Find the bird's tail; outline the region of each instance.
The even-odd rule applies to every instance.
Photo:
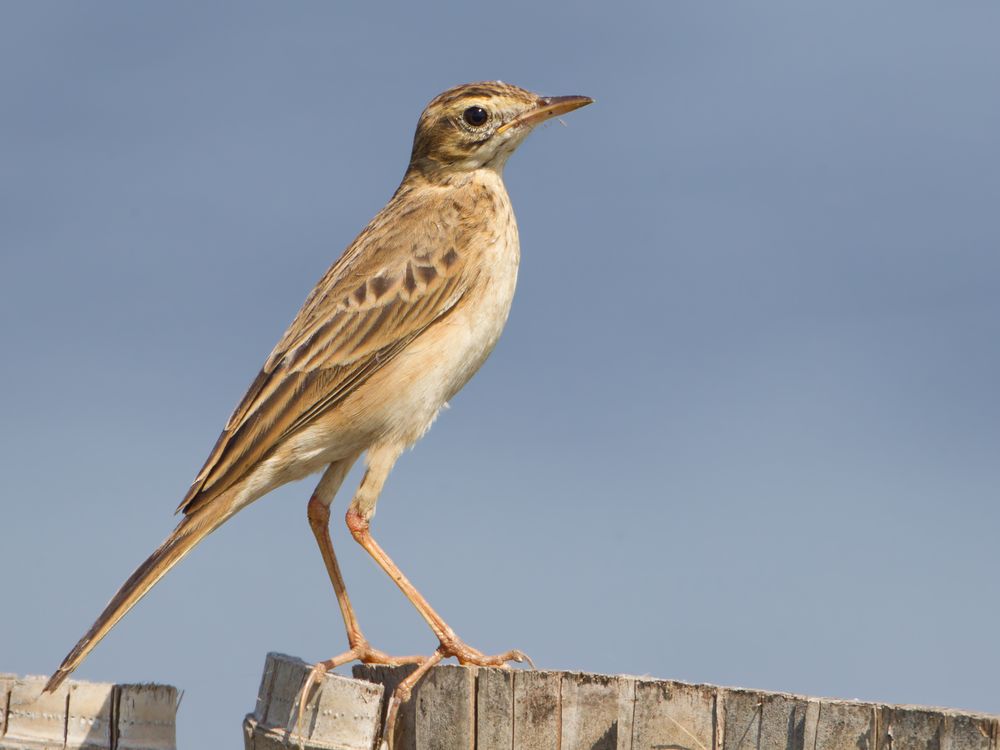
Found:
[[[92,626],[65,658],[46,684],[44,691],[49,692],[54,691],[129,610],[179,561],[200,541],[231,516],[233,511],[228,508],[223,496],[183,518],[171,535],[133,573],[114,596]]]

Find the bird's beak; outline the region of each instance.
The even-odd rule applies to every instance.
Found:
[[[583,96],[570,95],[572,96],[544,97],[540,99],[538,105],[526,111],[511,121],[500,126],[496,132],[501,133],[513,127],[532,127],[546,120],[569,112],[592,103],[593,99]]]

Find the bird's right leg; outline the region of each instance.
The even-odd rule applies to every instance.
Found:
[[[386,444],[368,448],[367,469],[357,492],[348,509],[345,520],[354,538],[372,557],[383,570],[396,584],[417,610],[433,631],[440,643],[439,651],[445,658],[453,656],[463,665],[506,667],[508,662],[528,662],[534,669],[534,665],[524,652],[514,649],[495,655],[488,655],[464,643],[415,587],[370,534],[370,520],[374,514],[376,503],[386,480],[400,453],[399,445]]]

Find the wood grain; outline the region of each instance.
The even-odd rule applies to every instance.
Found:
[[[572,672],[514,670],[437,666],[415,687],[410,702],[403,707],[397,727],[397,750],[1000,750],[1000,717],[960,711],[837,700],[621,675],[611,676]],[[366,708],[368,745],[358,744],[348,722],[323,724],[325,734],[314,732],[303,747],[376,750],[382,715]],[[389,694],[412,669],[358,666],[354,668],[355,682]],[[294,681],[272,680],[270,701],[285,707],[293,697],[272,694],[276,689],[298,691]],[[347,690],[345,684],[324,685],[322,689]],[[247,744],[255,750],[279,746]]]
[[[0,750],[44,750],[70,748],[85,748],[89,750],[176,750],[176,714],[179,702],[178,689],[163,685],[121,685],[68,680],[52,693],[41,693],[46,678],[0,675]]]

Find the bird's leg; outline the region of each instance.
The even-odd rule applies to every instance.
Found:
[[[310,500],[308,512],[310,524],[315,534],[337,597],[345,625],[350,649],[337,657],[327,661],[339,663],[329,665],[326,670],[355,659],[368,663],[397,665],[401,664],[418,663],[426,657],[416,656],[392,657],[379,650],[372,647],[362,633],[348,595],[329,535],[329,508],[316,500],[315,494]]]
[[[371,647],[361,630],[346,590],[346,586],[333,548],[329,530],[330,504],[356,457],[330,464],[309,500],[307,515],[334,589],[345,625],[350,650],[322,663],[329,669],[355,659],[368,663],[396,665],[422,662],[427,657],[421,656],[393,657]]]
[[[329,532],[330,503],[350,467],[350,463],[345,461],[332,464],[328,467],[315,491],[310,498],[307,509],[308,520],[318,545],[337,598],[346,629],[349,644],[352,649],[365,645],[366,641],[357,622],[333,548]]]
[[[470,665],[504,667],[509,662],[532,662],[524,653],[516,649],[495,655],[487,655],[465,644],[433,608],[401,571],[370,534],[368,521],[352,506],[348,511],[346,519],[352,534],[358,543],[367,550],[379,565],[397,585],[429,625],[441,644],[441,649],[445,657],[454,655],[461,664]]]
[[[505,667],[509,661],[532,663],[526,655],[516,649],[495,655],[487,655],[465,644],[431,606],[372,537],[369,528],[375,505],[386,479],[400,452],[396,446],[382,446],[368,449],[368,467],[357,493],[346,514],[346,522],[354,538],[375,560],[404,593],[428,624],[440,642],[440,650],[444,657],[453,656],[462,664]]]
[[[338,601],[347,634],[349,649],[330,659],[314,664],[298,696],[297,724],[301,733],[302,710],[306,704],[313,688],[327,672],[350,661],[359,660],[363,662],[396,666],[407,664],[422,664],[429,658],[424,656],[408,656],[394,657],[372,647],[362,633],[346,590],[346,586],[333,547],[329,532],[329,506],[356,457],[330,464],[309,500],[307,514],[310,525],[320,550]]]

